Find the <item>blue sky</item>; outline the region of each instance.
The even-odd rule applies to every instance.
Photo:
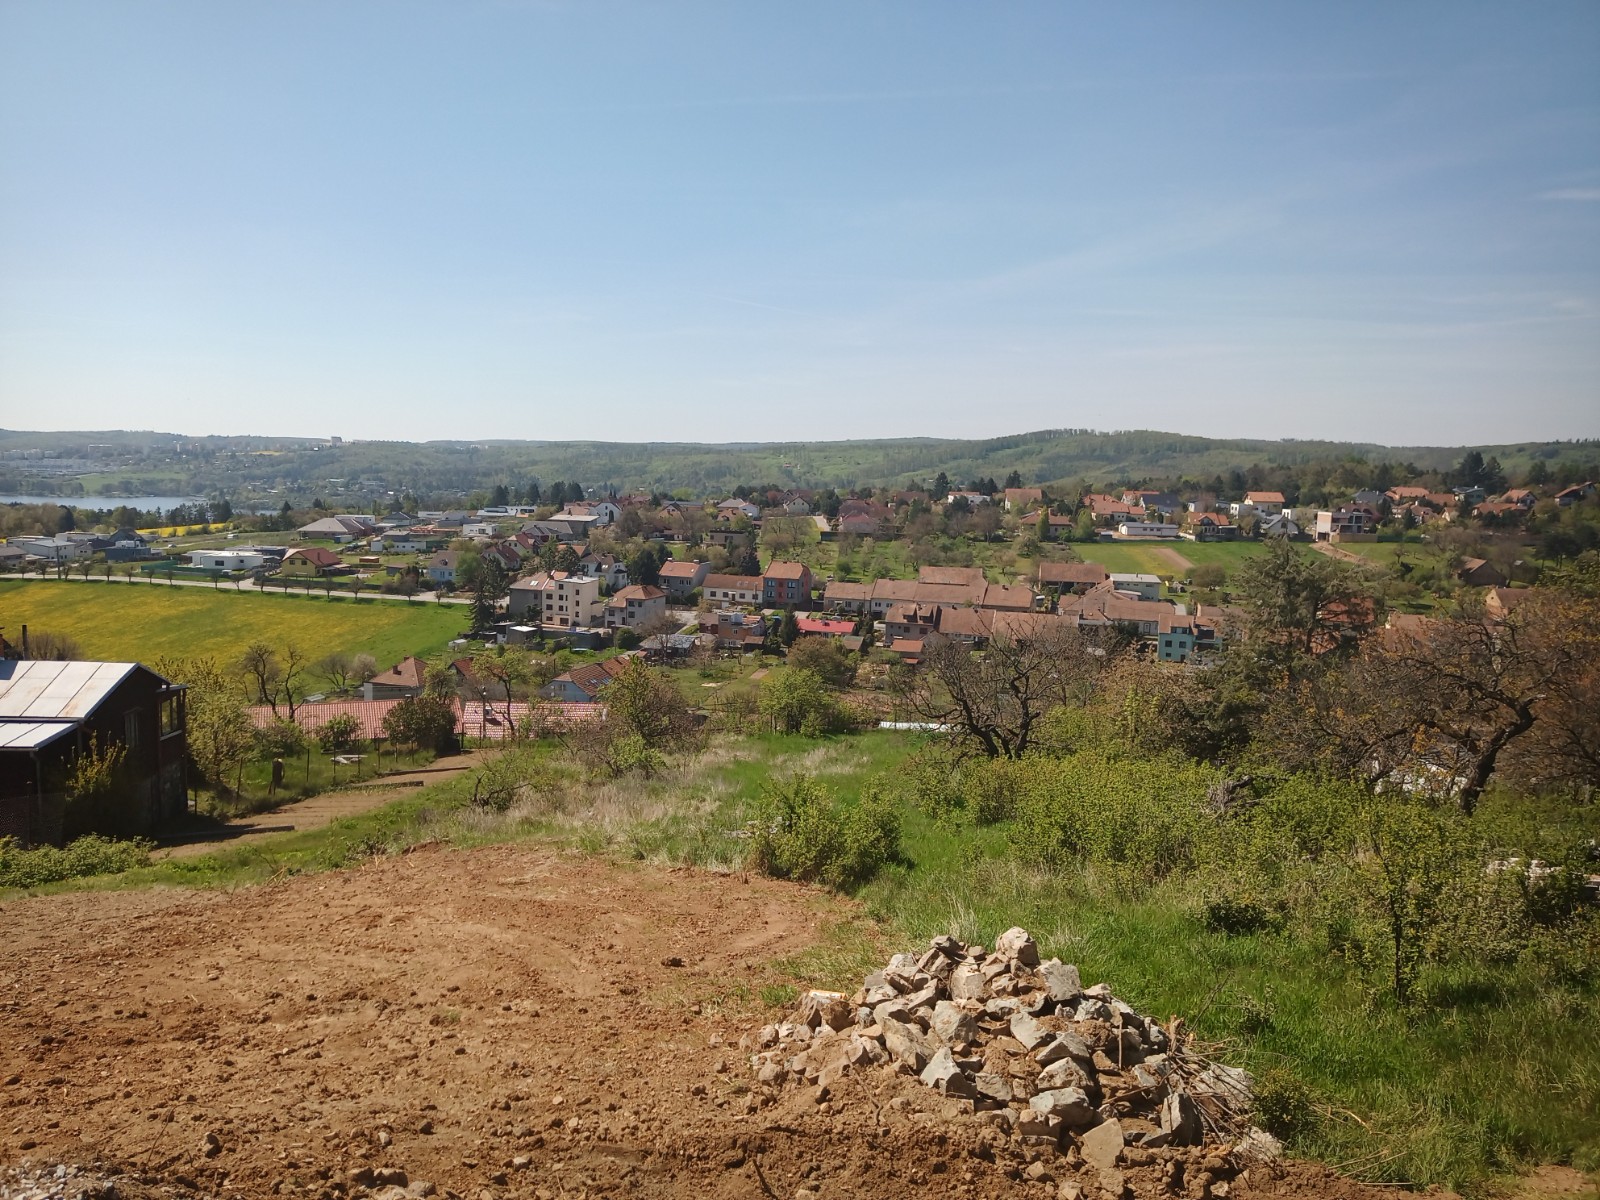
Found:
[[[1600,435],[1600,3],[777,4],[450,2],[181,3],[0,0],[0,425],[25,428],[137,428],[415,439],[486,436],[710,441],[908,435],[981,436],[1058,426],[1447,444]]]

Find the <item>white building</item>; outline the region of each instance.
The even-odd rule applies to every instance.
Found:
[[[266,559],[262,554],[241,550],[206,550],[191,552],[188,556],[190,564],[195,567],[233,572],[256,569],[265,566]]]
[[[8,538],[8,544],[22,550],[26,555],[55,562],[68,562],[92,556],[92,547],[88,541],[61,536],[52,537],[22,536]]]
[[[1151,574],[1119,574],[1115,573],[1108,576],[1109,581],[1115,591],[1135,594],[1142,600],[1154,601],[1160,599],[1161,581],[1158,576]]]
[[[597,626],[603,624],[604,604],[600,596],[600,581],[597,577],[555,571],[539,574],[513,582],[509,589],[508,613],[514,617],[533,617],[543,625],[570,628]]]
[[[1174,524],[1151,522],[1135,522],[1130,521],[1119,524],[1119,534],[1124,537],[1137,537],[1176,538],[1180,536],[1179,527]]]

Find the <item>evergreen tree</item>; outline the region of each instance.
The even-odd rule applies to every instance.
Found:
[[[735,573],[743,576],[754,577],[763,574],[758,554],[753,547],[745,547],[737,561]]]
[[[1012,470],[1006,477],[1004,485],[1006,489],[1020,488],[1024,487],[1020,473],[1016,470]]]
[[[933,495],[935,499],[941,499],[949,494],[951,487],[948,475],[942,470],[936,477],[933,486]]]
[[[791,608],[785,612],[779,627],[779,640],[785,648],[792,646],[799,636],[798,622],[794,612]]]

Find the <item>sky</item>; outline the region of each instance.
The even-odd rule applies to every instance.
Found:
[[[1452,445],[1600,435],[1600,5],[1589,0],[1141,3],[673,3],[365,0],[205,2],[0,0],[0,426],[29,429],[131,428],[307,436],[732,441],[926,435],[976,437],[1061,427]]]

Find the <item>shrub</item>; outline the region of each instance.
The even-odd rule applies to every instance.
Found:
[[[12,838],[0,838],[0,887],[26,888],[67,879],[120,872],[147,865],[153,843],[142,840],[120,841],[96,835],[87,835],[72,842],[64,848],[49,846],[24,849]]]
[[[896,807],[886,791],[871,784],[854,804],[841,801],[813,778],[802,774],[770,783],[759,798],[751,828],[751,867],[774,877],[821,883],[837,888],[849,888],[869,881],[881,867],[899,857],[900,829]]]
[[[762,681],[759,700],[759,712],[771,721],[774,729],[787,733],[799,732],[807,736],[819,736],[836,730],[839,723],[839,712],[835,699],[820,676],[808,669],[786,668],[775,670]]]
[[[1257,1081],[1255,1093],[1255,1115],[1262,1128],[1273,1135],[1287,1140],[1306,1133],[1315,1125],[1317,1111],[1311,1091],[1301,1080],[1280,1067],[1265,1072]]]
[[[308,740],[303,730],[292,721],[276,720],[265,728],[257,731],[256,738],[257,756],[263,759],[294,758],[306,751]]]
[[[360,730],[360,722],[351,714],[341,714],[330,719],[317,730],[316,736],[320,749],[326,753],[340,753],[346,751],[355,744]]]

